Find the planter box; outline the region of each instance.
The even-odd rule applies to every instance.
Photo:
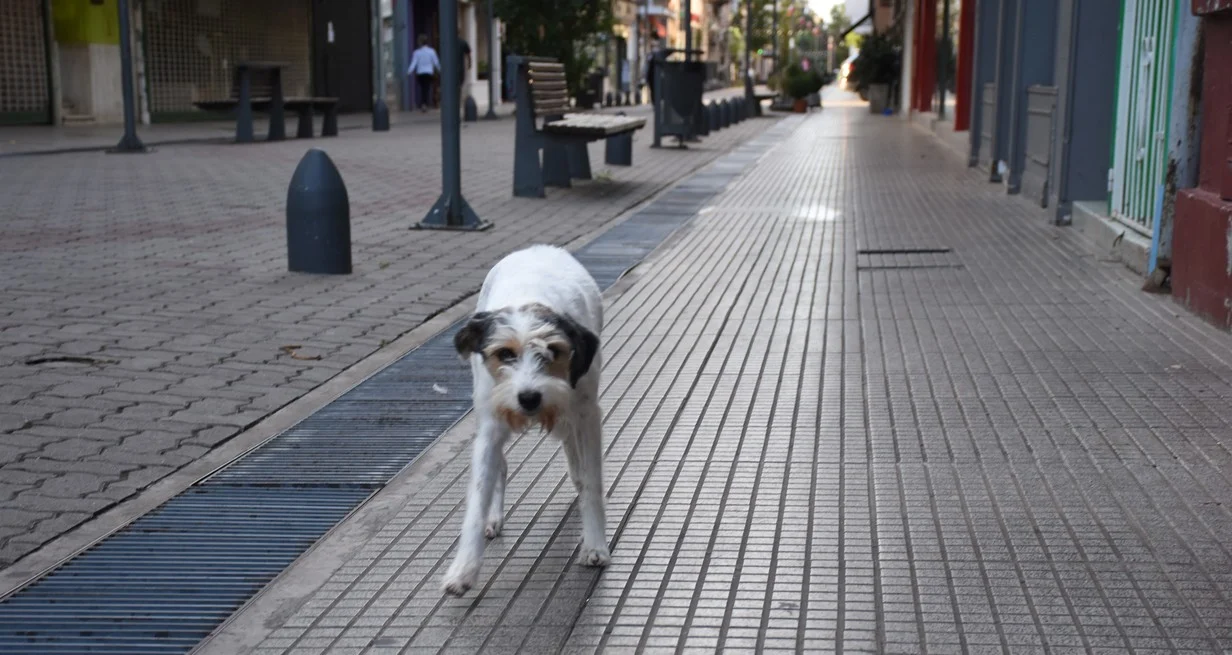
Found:
[[[873,114],[879,114],[883,113],[887,106],[889,101],[889,84],[871,84],[868,88],[868,93],[869,111]]]

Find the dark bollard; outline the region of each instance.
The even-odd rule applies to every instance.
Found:
[[[340,173],[325,152],[314,148],[307,152],[295,170],[288,190],[286,215],[287,221],[288,269],[294,272],[329,274],[348,274],[352,272],[349,203],[348,194]]]
[[[605,94],[605,107],[613,107],[613,95],[610,91]]]
[[[633,140],[631,132],[606,138],[605,148],[605,162],[609,165],[632,166]],[[616,115],[625,116],[626,112],[620,111]]]
[[[706,108],[706,116],[709,128],[712,131],[717,131],[721,129],[721,125],[718,113],[718,107],[716,103],[712,101]]]
[[[748,109],[747,100],[743,98],[736,101],[736,122],[743,122],[748,116]]]
[[[464,121],[469,122],[476,122],[478,119],[478,111],[476,102],[472,96],[468,95],[465,100],[464,105]]]

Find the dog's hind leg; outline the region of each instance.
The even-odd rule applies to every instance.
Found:
[[[504,495],[507,477],[507,464],[502,447],[497,447],[496,454],[497,468],[495,474],[495,479],[491,501],[489,505],[485,527],[485,536],[490,539],[500,536],[503,526]]]
[[[503,470],[502,446],[508,436],[508,429],[490,416],[481,416],[478,430],[473,444],[471,478],[467,499],[467,507],[454,561],[447,574],[443,586],[445,592],[455,595],[462,595],[476,583],[485,545],[485,521],[492,503],[497,480]]]
[[[570,473],[579,494],[579,506],[583,527],[582,550],[579,561],[586,566],[606,566],[610,561],[610,554],[606,540],[605,527],[605,493],[602,478],[602,428],[601,415],[597,406],[583,408],[570,443],[566,443],[566,453],[570,460],[569,465]]]

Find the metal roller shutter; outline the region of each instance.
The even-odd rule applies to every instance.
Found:
[[[149,80],[150,111],[154,120],[181,118],[196,111],[193,101],[225,98],[230,95],[232,69],[237,60],[280,61],[287,65],[283,72],[284,93],[289,96],[310,95],[310,73],[311,8],[308,0],[145,0],[144,33],[146,67]]]
[[[0,124],[29,123],[49,123],[51,119],[46,45],[42,0],[0,0]]]

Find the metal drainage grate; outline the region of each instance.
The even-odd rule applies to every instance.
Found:
[[[70,653],[185,654],[342,519],[398,473],[470,409],[470,372],[453,351],[452,338],[460,323],[445,330],[308,418],[31,584],[0,601],[0,654],[62,655]],[[606,290],[778,141],[768,135],[741,146],[603,234],[575,254]],[[767,132],[782,133],[783,124]]]
[[[0,653],[56,654],[79,653],[179,653],[189,650],[319,538],[372,493],[370,488],[280,489],[216,486],[191,488],[5,601],[0,608]]]
[[[857,250],[857,270],[933,269],[950,269],[963,268],[963,264],[959,261],[950,248],[870,248]]]

